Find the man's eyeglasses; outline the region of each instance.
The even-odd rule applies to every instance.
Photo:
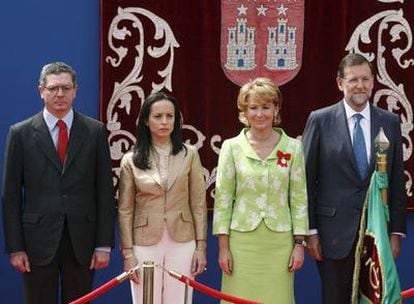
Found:
[[[47,87],[45,86],[44,88],[49,91],[49,92],[53,94],[57,94],[59,92],[60,88],[64,94],[65,94],[71,91],[74,87],[73,85],[63,85],[59,86],[51,86]]]

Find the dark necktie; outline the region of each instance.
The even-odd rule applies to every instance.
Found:
[[[57,147],[58,154],[61,161],[62,165],[64,164],[66,154],[68,139],[68,134],[66,125],[63,120],[58,120],[57,125],[59,128],[58,138]]]
[[[365,179],[368,169],[368,165],[366,148],[364,136],[363,131],[361,127],[360,122],[363,117],[361,114],[354,114],[355,123],[353,133],[353,149],[354,155],[356,160],[359,173],[361,179]]]

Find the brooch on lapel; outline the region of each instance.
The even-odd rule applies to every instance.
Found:
[[[291,154],[289,153],[283,153],[282,151],[278,150],[277,153],[277,165],[281,166],[282,167],[287,167],[287,164],[288,162],[291,158]]]

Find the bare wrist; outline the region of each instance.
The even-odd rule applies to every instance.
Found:
[[[122,249],[121,250],[122,254],[124,258],[124,259],[129,258],[133,256],[133,249],[131,248],[124,248]]]
[[[196,243],[196,250],[201,250],[199,251],[206,250],[207,246],[207,242],[204,240],[197,240]]]
[[[135,256],[131,253],[132,254],[128,254],[124,256],[124,260],[131,259],[129,258],[134,258]]]

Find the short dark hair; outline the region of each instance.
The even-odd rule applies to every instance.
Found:
[[[148,96],[142,105],[140,110],[136,132],[136,142],[133,151],[133,161],[135,166],[144,170],[152,168],[149,160],[150,150],[152,146],[151,134],[147,124],[153,103],[163,100],[168,100],[174,105],[174,115],[175,117],[173,130],[170,136],[172,145],[172,154],[175,155],[183,149],[186,149],[183,143],[182,136],[182,121],[177,99],[163,92],[159,91]]]
[[[367,58],[360,54],[356,53],[350,53],[343,57],[339,64],[337,73],[337,77],[342,78],[344,78],[344,71],[346,67],[356,66],[358,65],[367,64],[370,68],[372,74],[374,75],[374,68],[370,61]]]
[[[46,80],[47,76],[52,75],[58,75],[62,73],[67,73],[71,75],[73,85],[76,86],[76,73],[74,69],[69,65],[63,62],[53,62],[43,66],[40,74],[39,81],[39,85],[44,87],[46,84]]]

